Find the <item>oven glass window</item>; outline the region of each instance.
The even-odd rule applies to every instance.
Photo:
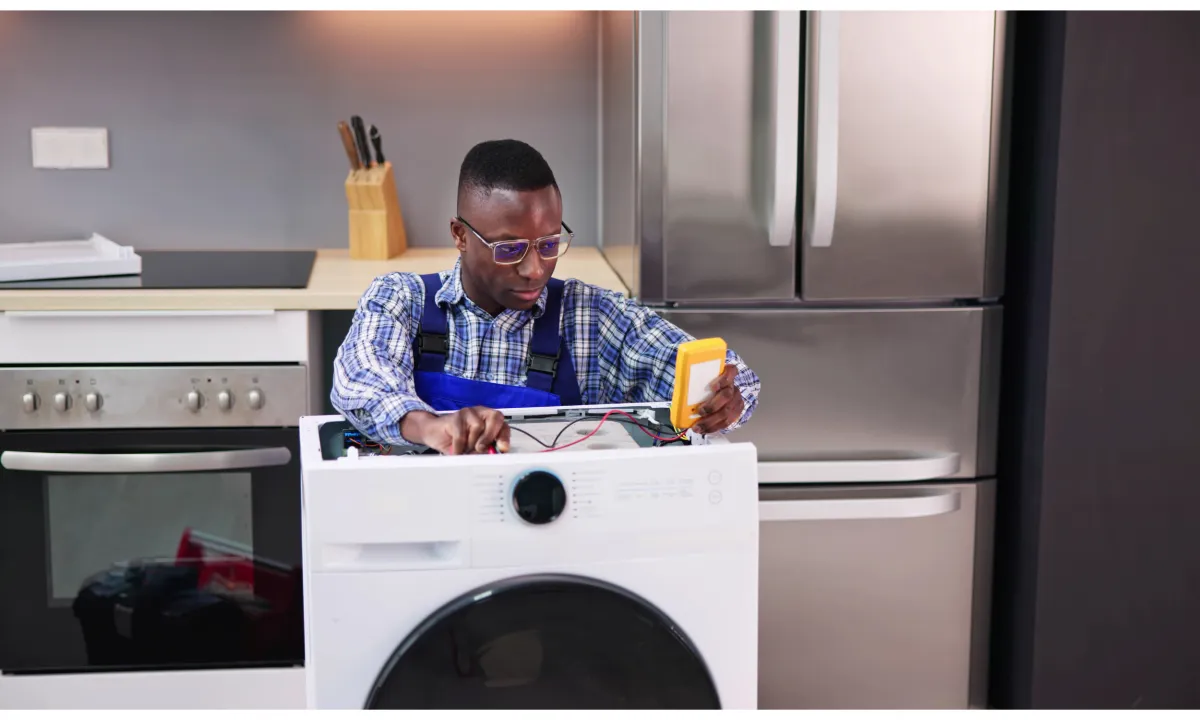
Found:
[[[298,441],[294,429],[91,431],[67,437],[57,433],[0,433],[0,575],[6,590],[0,594],[0,673],[26,673],[224,668],[302,665],[304,660]]]
[[[253,554],[251,474],[234,472],[223,474],[48,475],[46,479],[50,594],[53,603],[73,603],[82,588],[98,575],[137,563],[174,564],[182,544],[190,540],[189,530],[201,541],[212,537]]]

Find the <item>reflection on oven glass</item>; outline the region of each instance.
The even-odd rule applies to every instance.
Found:
[[[247,473],[220,474],[140,475],[68,475],[47,477],[51,592],[53,600],[71,602],[86,579],[119,563],[138,560],[175,558],[184,529],[192,528],[251,548],[252,544],[251,474]]]
[[[62,475],[46,477],[49,580],[49,604],[69,608],[80,625],[90,666],[154,666],[241,662],[273,662],[302,656],[299,569],[256,554],[253,544],[251,475],[245,472],[183,475]]]

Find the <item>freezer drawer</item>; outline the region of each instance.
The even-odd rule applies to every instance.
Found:
[[[957,308],[953,309],[763,310],[732,311],[669,310],[661,315],[696,337],[723,337],[763,380],[759,406],[749,424],[729,437],[754,442],[762,462],[760,482],[832,482],[804,465],[805,476],[795,480],[789,461],[882,461],[887,473],[878,477],[857,477],[859,481],[909,480],[936,477],[973,478],[994,474],[1001,308]],[[905,475],[902,464],[909,462],[919,469],[944,461],[951,463],[947,473]],[[889,474],[898,465],[901,474]]]
[[[957,709],[982,706],[986,701],[986,670],[994,505],[994,480],[938,485],[811,487],[765,487],[760,490],[760,580],[759,707],[765,709]]]

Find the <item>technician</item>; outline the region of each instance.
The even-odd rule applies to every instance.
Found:
[[[422,444],[445,454],[484,453],[494,444],[501,453],[509,450],[509,429],[503,415],[494,409],[671,401],[676,348],[693,337],[621,294],[572,279],[552,279],[557,260],[568,250],[574,235],[562,218],[562,197],[552,170],[537,149],[514,139],[480,142],[468,152],[460,168],[456,214],[449,227],[460,256],[451,270],[429,275],[396,272],[376,278],[361,298],[349,331],[335,358],[331,404],[359,430],[374,442]],[[725,372],[714,383],[712,396],[702,407],[696,431],[705,434],[727,432],[747,422],[756,406],[761,381],[734,352],[728,351]]]

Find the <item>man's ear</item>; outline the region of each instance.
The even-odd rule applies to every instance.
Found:
[[[466,252],[466,228],[455,219],[451,219],[450,224],[450,231],[456,247],[460,253]]]

